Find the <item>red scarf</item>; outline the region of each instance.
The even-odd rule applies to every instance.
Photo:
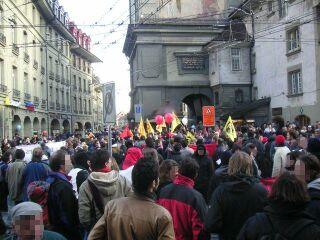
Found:
[[[95,172],[98,172],[107,173],[112,171],[111,168],[110,168],[107,166],[104,167],[104,168],[96,170]]]

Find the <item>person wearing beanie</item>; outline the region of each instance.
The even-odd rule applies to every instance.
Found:
[[[285,137],[282,135],[277,135],[275,139],[275,154],[273,160],[272,177],[276,177],[280,175],[284,170],[287,157],[287,154],[290,153],[290,149],[285,145]]]
[[[10,213],[12,220],[12,227],[13,231],[4,237],[5,240],[32,239],[37,240],[66,240],[66,238],[59,234],[55,232],[44,230],[43,219],[43,211],[40,205],[32,202],[24,202],[15,206],[11,209]]]

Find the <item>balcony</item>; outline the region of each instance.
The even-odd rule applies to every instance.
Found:
[[[28,53],[26,52],[24,52],[24,61],[27,63],[31,62],[30,61],[30,57]]]
[[[20,91],[16,89],[14,89],[12,90],[13,98],[20,99]]]
[[[0,93],[2,93],[6,94],[7,92],[7,86],[2,84],[0,84]]]
[[[35,105],[39,105],[39,97],[34,96],[34,103]]]
[[[60,103],[56,102],[56,110],[60,110]]]
[[[49,102],[49,108],[50,110],[54,110],[55,106],[54,102]]]
[[[65,104],[62,104],[61,107],[61,111],[65,111],[66,107]]]
[[[54,80],[54,74],[51,70],[49,73],[49,79]]]
[[[61,80],[60,77],[60,76],[61,75],[56,74],[55,79],[58,84]]]
[[[3,32],[2,34],[0,31],[0,45],[4,47],[6,46],[6,38]]]
[[[27,100],[31,100],[31,94],[27,93],[24,93],[24,99]]]
[[[39,66],[38,62],[35,60],[34,60],[33,64],[33,68],[37,70]]]
[[[19,47],[15,44],[13,44],[12,49],[12,53],[17,56],[19,56]]]
[[[43,66],[41,66],[41,74],[44,75],[45,73],[45,67]]]

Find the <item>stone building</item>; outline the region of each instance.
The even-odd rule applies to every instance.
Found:
[[[270,119],[280,124],[289,121],[302,125],[313,123],[319,120],[320,112],[320,95],[319,91],[320,81],[319,63],[320,59],[319,39],[320,33],[319,22],[320,12],[319,1],[268,1],[262,2],[253,0],[249,0],[240,6],[242,10],[234,12],[230,17],[241,19],[246,25],[248,33],[252,36],[254,32],[255,41],[252,47],[251,59],[254,71],[252,71],[253,91],[254,98],[259,99],[271,98],[269,109]],[[251,24],[251,17],[247,13],[251,10],[254,15],[254,25]]]
[[[74,131],[76,128],[74,123],[79,122],[84,126],[87,124],[88,129],[92,128],[92,103],[88,95],[93,93],[91,84],[93,75],[90,63],[99,61],[82,41],[88,37],[80,33],[77,39],[69,27],[69,20],[68,15],[59,4],[58,1],[44,0],[27,2],[19,0],[0,1],[0,101],[2,101],[1,122],[0,132],[2,137],[7,136],[12,137],[16,132],[24,137],[30,137],[35,132],[39,133],[45,130],[52,134]],[[71,59],[73,53],[85,60],[86,72],[82,66],[76,75],[84,74],[86,81],[86,92],[73,89],[71,80],[74,71]],[[74,95],[82,95],[82,102],[87,101],[87,108],[79,114],[72,110],[71,100]],[[75,103],[80,107],[80,100]]]

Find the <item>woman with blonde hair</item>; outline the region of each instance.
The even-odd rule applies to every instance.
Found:
[[[218,188],[214,191],[212,195],[208,213],[205,220],[205,227],[208,232],[219,234],[219,239],[224,240],[231,240],[235,239],[240,231],[242,226],[248,218],[252,216],[256,213],[262,211],[267,202],[267,190],[260,184],[258,179],[253,176],[253,164],[252,159],[246,152],[238,151],[233,154],[229,161],[228,172],[228,180],[220,184]]]

